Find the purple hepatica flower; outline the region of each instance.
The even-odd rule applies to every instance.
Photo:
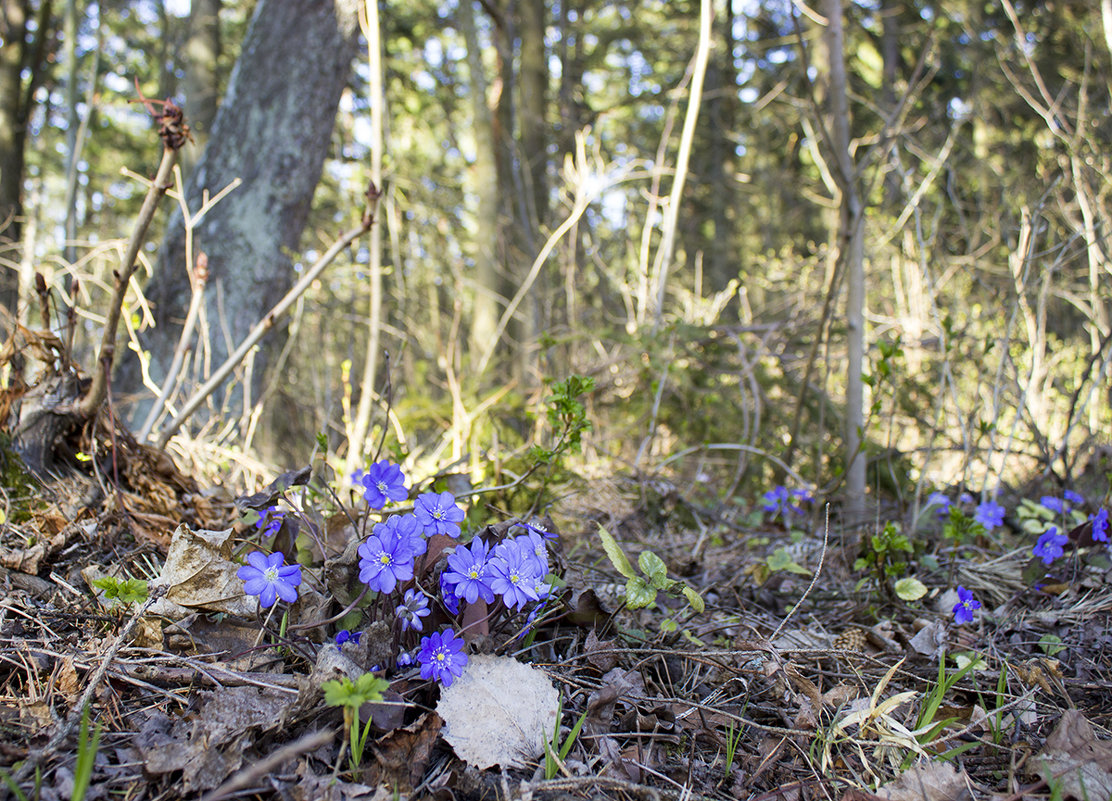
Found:
[[[274,536],[280,530],[284,517],[285,513],[279,510],[279,506],[275,505],[267,508],[259,512],[259,518],[255,525],[256,529],[261,531],[262,536],[269,537]]]
[[[371,509],[381,509],[390,501],[402,501],[407,499],[408,492],[405,486],[405,477],[400,467],[391,463],[387,459],[373,464],[360,480],[364,490],[364,497]]]
[[[468,661],[467,655],[462,652],[464,641],[456,637],[454,631],[449,628],[442,633],[436,632],[422,639],[418,656],[421,666],[420,674],[422,678],[440,681],[446,686],[450,686],[455,677],[460,676]]]
[[[972,504],[975,498],[968,492],[962,492],[959,496],[959,502],[963,504]]]
[[[373,590],[387,594],[393,591],[398,581],[406,581],[413,578],[414,572],[413,559],[397,540],[388,536],[385,541],[375,532],[359,547],[357,552],[361,557],[359,578]]]
[[[461,599],[473,604],[480,597],[488,603],[494,602],[495,595],[489,583],[488,546],[480,537],[475,537],[469,546],[457,546],[447,560],[448,568],[442,575],[442,582],[445,586],[452,585],[450,592],[457,600]]]
[[[539,600],[535,588],[537,578],[534,561],[530,554],[515,540],[505,540],[496,547],[494,554],[489,563],[491,579],[490,584],[493,591],[502,597],[508,608],[519,609],[531,601]]]
[[[1056,559],[1064,554],[1063,546],[1068,542],[1068,536],[1057,533],[1057,527],[1052,526],[1041,535],[1033,549],[1033,555],[1041,559],[1047,567]]]
[[[1065,500],[1074,506],[1081,506],[1085,504],[1085,498],[1075,491],[1066,489],[1063,494]]]
[[[403,631],[408,628],[419,632],[422,628],[422,618],[430,614],[427,597],[417,589],[408,589],[404,594],[402,604],[397,606],[395,611],[396,615],[403,623]]]
[[[526,529],[538,535],[546,540],[553,540],[558,539],[558,535],[547,531],[539,526],[519,520],[515,525]]]
[[[396,660],[396,667],[399,669],[410,666],[414,663],[414,657],[409,651],[404,651],[399,654]]]
[[[261,607],[272,607],[278,598],[291,603],[297,600],[298,592],[296,588],[302,581],[300,565],[284,565],[284,555],[279,551],[268,556],[259,551],[253,551],[247,555],[247,564],[237,570],[237,577],[244,581],[244,591],[249,595],[258,595]]]
[[[953,606],[953,612],[955,623],[959,625],[972,622],[974,618],[974,611],[981,608],[981,603],[974,599],[972,592],[959,585],[956,589],[959,598],[959,602]]]
[[[460,599],[455,593],[453,589],[448,583],[447,578],[449,571],[445,570],[441,573],[439,581],[443,606],[452,615],[458,615]]]
[[[1107,508],[1102,507],[1091,517],[1092,523],[1092,539],[1095,541],[1109,543],[1109,513]]]
[[[531,532],[514,538],[533,561],[537,575],[543,578],[549,571],[549,556],[546,543],[538,534]]]
[[[341,630],[336,635],[335,640],[337,645],[341,646],[346,642],[351,642],[354,644],[358,644],[361,637],[361,632],[352,632],[348,630]]]
[[[927,499],[926,508],[937,507],[936,513],[938,517],[944,517],[948,515],[951,503],[945,493],[939,491],[935,491],[930,494]]]
[[[414,506],[414,513],[428,536],[435,534],[443,534],[454,538],[459,536],[461,532],[459,524],[465,517],[465,513],[456,503],[453,494],[446,491],[441,493],[431,492],[421,494],[417,499]]]
[[[1058,514],[1062,514],[1066,511],[1062,500],[1054,496],[1042,496],[1040,499],[1040,505],[1049,510]]]
[[[991,531],[1002,524],[1004,518],[1005,510],[1003,506],[992,501],[986,501],[978,505],[974,518],[979,523],[988,531]]]
[[[397,546],[396,553],[399,559],[412,559],[427,552],[427,542],[422,528],[415,515],[410,514],[392,516],[374,526],[373,531],[385,543],[394,542]]]

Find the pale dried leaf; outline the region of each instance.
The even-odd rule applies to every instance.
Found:
[[[912,767],[903,773],[894,781],[882,786],[878,789],[875,797],[889,801],[971,801],[973,797],[970,792],[967,777],[964,772],[956,770],[951,763],[941,762],[924,762]]]
[[[1048,738],[1036,762],[1039,775],[1050,784],[1060,789],[1063,798],[1092,799],[1112,799],[1112,742],[1097,739],[1091,725],[1078,710],[1067,710],[1058,725]]]
[[[523,766],[525,759],[533,759],[543,754],[545,741],[552,736],[557,723],[558,693],[542,671],[507,657],[477,655],[471,657],[462,675],[443,691],[436,711],[444,721],[443,735],[459,757],[482,770],[499,764],[502,768]]]
[[[171,610],[182,607],[225,612],[244,617],[252,617],[257,607],[256,599],[246,596],[243,590],[243,582],[236,575],[240,566],[231,561],[234,529],[217,531],[194,530],[183,524],[178,527],[173,534],[165,562],[157,582],[168,588],[165,597],[155,604],[152,613],[162,612],[158,605],[165,601],[170,615],[177,617]]]

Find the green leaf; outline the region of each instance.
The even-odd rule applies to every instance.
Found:
[[[927,594],[927,587],[920,581],[913,577],[906,577],[896,582],[894,586],[896,595],[902,600],[909,602],[918,600]]]
[[[649,585],[643,578],[636,576],[628,579],[626,586],[626,600],[627,606],[631,609],[636,609],[648,607],[654,603],[657,594],[657,590]]]
[[[647,578],[648,577],[652,585],[662,589],[662,585],[666,578],[667,568],[664,562],[656,555],[650,551],[643,551],[638,558],[638,565]]]
[[[770,570],[775,571],[787,571],[798,574],[805,575],[811,575],[808,570],[796,563],[786,547],[780,547],[767,558],[767,564]]]
[[[690,605],[697,613],[702,613],[705,609],[705,604],[699,593],[689,587],[685,586],[683,588],[683,594]]]
[[[633,567],[616,541],[604,527],[599,525],[599,533],[604,551],[617,571],[624,577],[631,580],[637,577]]]

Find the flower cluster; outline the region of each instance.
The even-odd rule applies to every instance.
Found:
[[[525,534],[503,540],[492,548],[480,537],[475,537],[469,546],[458,546],[448,558],[448,567],[441,577],[446,601],[450,595],[457,605],[461,600],[473,603],[480,599],[489,603],[500,597],[508,608],[518,610],[530,603],[544,599],[549,594],[549,586],[545,581],[549,568],[547,545],[541,535],[530,529]]]
[[[762,497],[762,509],[770,515],[770,519],[774,519],[779,516],[788,521],[792,515],[801,516],[805,513],[800,504],[812,501],[812,495],[807,490],[799,489],[789,490],[781,484],[764,493]]]
[[[1090,519],[1092,524],[1091,535],[1093,540],[1097,542],[1109,543],[1109,513],[1107,508],[1101,507]]]
[[[1079,507],[1085,504],[1085,498],[1073,490],[1065,490],[1061,499],[1055,496],[1042,496],[1040,499],[1040,505],[1049,510],[1057,514],[1066,515],[1070,513],[1074,507]]]
[[[550,593],[548,540],[556,537],[535,524],[520,522],[510,527],[522,532],[495,542],[477,536],[447,551],[446,566],[437,574],[439,560],[420,558],[428,552],[431,537],[459,538],[466,515],[451,492],[428,491],[415,497],[412,512],[393,514],[376,523],[357,549],[360,581],[383,598],[367,608],[368,615],[383,614],[392,608],[396,643],[400,646],[393,665],[399,669],[419,663],[421,676],[450,686],[468,663],[460,626],[435,628],[434,608],[442,621],[444,611],[456,617],[462,604],[503,602],[490,613],[496,619],[510,620],[517,612],[530,611],[535,617]],[[258,595],[263,606],[273,606],[278,599],[295,601],[302,571],[299,565],[284,565],[284,555],[253,552],[239,573],[249,594]],[[402,468],[384,460],[352,476],[370,510],[379,510],[410,497]],[[273,506],[262,514],[256,527],[271,536],[281,525],[283,513]],[[344,629],[335,635],[336,645],[359,642],[361,632]],[[412,650],[417,637],[426,630],[417,648]]]

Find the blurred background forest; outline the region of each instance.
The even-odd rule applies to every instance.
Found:
[[[323,253],[361,218],[370,180],[381,189],[373,228],[337,256],[239,367],[229,390],[211,397],[169,443],[191,468],[232,482],[305,461],[324,443],[337,470],[351,470],[376,450],[381,435],[421,473],[452,470],[477,483],[520,473],[544,428],[545,382],[575,373],[594,377],[582,470],[663,473],[705,499],[749,496],[792,473],[833,491],[913,498],[942,483],[984,492],[1043,473],[1074,481],[1109,430],[1110,282],[1107,231],[1112,169],[1112,0],[902,0],[587,2],[581,0],[381,1],[257,0],[2,0],[0,70],[0,253],[3,303],[31,327],[43,325],[35,275],[42,275],[60,310],[48,323],[61,334],[72,302],[79,362],[91,367],[117,264],[161,152],[143,96],[181,103],[196,141],[183,150],[180,191],[160,205],[119,346],[115,404],[131,403],[133,430],[154,440],[183,403]],[[177,348],[193,294],[198,323]]]

